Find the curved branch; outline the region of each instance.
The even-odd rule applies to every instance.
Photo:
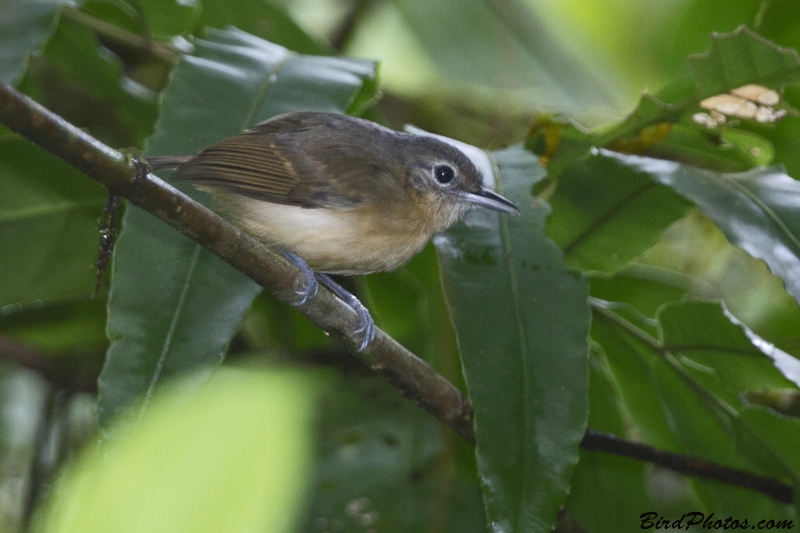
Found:
[[[295,281],[301,274],[284,258],[157,177],[145,171],[146,166],[105,145],[6,84],[0,84],[0,122],[57,156],[105,186],[111,193],[125,197],[133,204],[147,211],[211,251],[288,304],[296,298],[293,288]],[[383,376],[407,398],[427,411],[468,441],[474,442],[471,405],[455,386],[434,371],[430,365],[403,347],[379,328],[373,341],[365,351],[357,354],[370,368]],[[355,312],[330,292],[321,288],[316,296],[297,309],[316,325],[328,333],[347,340],[351,346],[358,346],[361,340],[355,335],[360,322]]]
[[[0,83],[0,121],[104,185],[114,194],[119,194],[207,248],[287,303],[295,298],[293,287],[296,278],[302,275],[288,261],[157,177],[146,172],[143,164],[129,158],[94,139],[7,85]],[[472,421],[473,413],[471,403],[460,391],[425,362],[407,350],[380,329],[366,351],[357,354],[370,368],[383,376],[407,398],[424,409],[469,442],[475,443]],[[624,440],[612,435],[588,430],[581,444],[583,449],[614,454],[649,462],[688,475],[711,479],[761,492],[780,502],[792,502],[794,488],[777,480],[731,468],[698,458],[661,451],[646,445]],[[360,321],[353,310],[322,287],[316,297],[298,308],[308,319],[328,333],[344,338],[352,346],[358,346],[360,338],[355,334]]]

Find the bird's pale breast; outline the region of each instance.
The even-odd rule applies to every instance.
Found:
[[[363,274],[371,272],[393,270],[404,264],[423,248],[432,235],[432,229],[413,223],[411,217],[403,217],[387,212],[378,212],[367,218],[363,210],[338,210],[319,208],[305,208],[219,194],[216,199],[220,210],[243,230],[269,245],[290,250],[302,257],[313,270],[320,272],[347,275]]]

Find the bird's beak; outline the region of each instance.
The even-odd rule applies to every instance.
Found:
[[[518,208],[511,202],[502,196],[482,186],[478,193],[459,192],[459,197],[461,200],[467,202],[497,211],[518,215],[520,213]]]

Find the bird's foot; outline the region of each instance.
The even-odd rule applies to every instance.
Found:
[[[294,289],[299,298],[299,300],[291,305],[297,306],[301,306],[316,295],[318,291],[318,283],[313,270],[300,256],[288,250],[281,250],[284,257],[294,265],[302,273],[304,280],[303,286],[299,289]]]
[[[375,323],[366,307],[352,294],[346,290],[328,276],[324,274],[317,274],[317,278],[321,283],[335,294],[339,298],[351,307],[359,315],[359,326],[355,333],[363,333],[363,338],[361,343],[357,350],[359,352],[364,351],[368,345],[372,342],[375,332]]]

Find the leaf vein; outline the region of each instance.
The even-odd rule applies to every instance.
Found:
[[[631,202],[648,191],[657,184],[650,182],[635,190],[627,196],[614,205],[599,218],[590,226],[580,233],[562,249],[565,258],[573,252],[577,247],[605,225],[609,221]]]
[[[735,179],[723,177],[735,188],[738,189],[752,201],[755,205],[759,207],[772,222],[782,231],[793,246],[795,250],[795,255],[800,257],[800,241],[777,214],[753,192]]]
[[[515,252],[512,245],[508,219],[497,214],[500,221],[501,236],[503,247],[504,257],[507,261],[514,311],[516,317],[520,348],[520,355],[522,363],[523,393],[523,426],[522,453],[522,494],[528,495],[530,491],[529,483],[532,476],[527,476],[528,454],[528,437],[530,430],[528,422],[527,409],[529,405],[530,387],[527,356],[529,344],[523,322],[523,315],[518,276],[516,271],[514,258]],[[495,176],[495,182],[499,194],[504,194],[502,179],[496,159],[493,154],[488,153]],[[524,512],[521,501],[519,502],[516,521],[516,531],[524,531]]]
[[[184,310],[187,297],[191,286],[191,282],[198,265],[198,261],[202,247],[199,245],[195,244],[194,251],[185,275],[183,286],[168,329],[163,341],[161,350],[149,385],[143,400],[139,413],[139,421],[142,418],[146,410],[155,391],[156,385],[163,371],[163,368],[173,343],[173,339]]]
[[[287,61],[297,55],[287,50],[283,58],[276,62],[266,74],[263,81],[260,86],[251,106],[246,115],[243,125],[241,129],[243,130],[253,126],[253,121],[260,104],[264,101],[278,74]]]

